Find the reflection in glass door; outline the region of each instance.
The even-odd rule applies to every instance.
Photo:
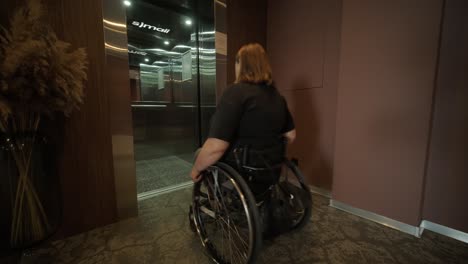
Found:
[[[140,198],[179,186],[186,185],[189,181],[188,175],[190,170],[194,152],[200,145],[207,132],[206,127],[215,108],[215,72],[214,21],[212,16],[207,17],[200,15],[189,1],[183,1],[184,5],[171,5],[164,1],[154,1],[150,4],[145,1],[133,1],[127,8],[127,28],[133,120],[137,183],[137,190]],[[204,8],[212,8],[212,1],[199,0],[197,4],[205,3]]]

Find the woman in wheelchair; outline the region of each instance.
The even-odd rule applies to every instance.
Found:
[[[257,256],[264,236],[302,227],[310,217],[310,194],[302,176],[295,164],[285,158],[287,144],[294,141],[296,134],[293,120],[285,100],[273,85],[271,68],[265,50],[258,44],[250,44],[241,48],[237,54],[235,67],[236,82],[223,93],[213,117],[208,138],[196,157],[191,173],[191,178],[195,182],[190,217],[191,226],[198,234],[211,259],[217,263],[254,263]]]

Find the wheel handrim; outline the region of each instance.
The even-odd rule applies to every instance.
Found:
[[[247,263],[253,251],[254,237],[252,230],[254,228],[246,199],[240,187],[233,178],[223,171],[218,168],[212,168],[207,171],[202,182],[197,185],[194,190],[195,218],[197,229],[203,244],[211,254],[214,260],[219,263]]]

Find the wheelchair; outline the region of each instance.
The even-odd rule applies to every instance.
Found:
[[[286,232],[300,229],[308,223],[311,216],[312,198],[303,176],[296,164],[285,157],[285,146],[279,151],[272,151],[281,154],[279,158],[267,159],[274,162],[268,162],[264,154],[269,151],[257,152],[243,148],[236,148],[230,158],[225,158],[204,171],[202,180],[194,184],[192,203],[189,210],[190,227],[199,237],[208,255],[214,263],[224,264],[247,263],[254,263],[261,249],[264,238],[270,235],[274,236]],[[261,158],[251,158],[257,155]]]

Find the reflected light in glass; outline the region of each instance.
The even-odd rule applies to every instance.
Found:
[[[131,6],[131,1],[126,0],[122,2],[125,4],[124,5],[128,7]]]
[[[188,19],[185,21],[186,26],[187,25],[192,25],[192,20]]]
[[[192,49],[192,47],[191,46],[183,45],[177,45],[173,48],[183,48]]]
[[[143,67],[154,68],[159,69],[162,67],[154,65],[150,65],[142,63],[138,64]]]
[[[168,41],[164,41],[165,46],[166,45],[169,45],[171,43]]]
[[[128,46],[133,48],[139,51],[144,51],[151,52],[156,54],[171,55],[178,56],[183,55],[179,52],[168,51],[166,50],[157,48],[147,49],[142,49],[130,44],[128,44]]]
[[[123,52],[128,52],[128,49],[126,48],[121,48],[116,46],[110,45],[112,44],[105,43],[105,47],[116,51]]]
[[[113,26],[124,28],[126,28],[126,25],[125,24],[113,22],[105,19],[103,19],[103,22],[106,24]]]
[[[105,29],[118,33],[123,34],[128,34],[126,33],[128,32],[124,31],[117,30],[107,26],[104,26]]]

